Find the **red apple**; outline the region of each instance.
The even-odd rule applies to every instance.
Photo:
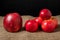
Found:
[[[43,20],[41,17],[37,17],[34,19],[40,26],[42,24]]]
[[[58,26],[58,20],[56,18],[52,17],[49,19],[52,20],[54,22],[56,29]]]
[[[53,32],[55,29],[55,25],[53,21],[54,20],[45,20],[44,22],[43,20],[41,27],[43,31],[48,32]]]
[[[29,20],[25,23],[25,27],[26,31],[30,32],[34,32],[37,31],[38,27],[38,23],[34,20]]]
[[[45,20],[45,19],[49,19],[52,15],[53,14],[49,11],[51,10],[46,9],[42,9],[39,14],[39,18],[40,17]]]
[[[10,32],[16,32],[20,30],[22,26],[22,20],[21,16],[17,13],[11,13],[7,14],[4,18],[3,23],[5,29]]]

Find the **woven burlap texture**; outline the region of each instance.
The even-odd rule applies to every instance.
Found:
[[[7,32],[4,28],[3,25],[3,18],[5,17],[0,16],[0,40],[60,40],[60,25],[58,25],[58,28],[54,31],[56,32],[48,33],[42,31],[34,32],[35,33],[28,32],[22,29],[22,30],[16,33]],[[23,15],[25,16],[22,16],[23,22],[23,26],[21,27],[24,27],[24,25],[27,20],[35,18],[35,17],[27,15]],[[58,20],[58,24],[60,24],[60,15],[56,16],[53,17],[56,17]]]

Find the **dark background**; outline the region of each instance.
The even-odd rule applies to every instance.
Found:
[[[60,0],[0,0],[0,14],[1,16],[5,16],[7,13],[12,12],[17,12],[21,14],[19,15],[27,15],[38,16],[40,10],[44,8],[49,8],[47,9],[51,10],[53,16],[58,15],[60,14]]]

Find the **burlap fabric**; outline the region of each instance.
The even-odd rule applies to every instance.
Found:
[[[3,18],[4,17],[0,16],[0,40],[60,40],[60,25],[58,25],[58,28],[54,31],[56,32],[48,33],[42,31],[34,32],[35,33],[28,32],[23,29],[20,31],[16,33],[11,33],[6,31],[3,26]],[[27,20],[35,18],[35,17],[30,16],[28,15],[24,15],[23,17],[22,15],[23,23],[23,28],[24,26],[24,25]],[[56,17],[58,20],[58,24],[60,24],[60,15],[56,16],[53,17]]]

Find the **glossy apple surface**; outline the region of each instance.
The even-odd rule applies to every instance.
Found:
[[[25,23],[25,27],[26,31],[30,32],[34,32],[37,31],[38,27],[38,23],[36,21],[32,20],[29,20]]]
[[[43,31],[48,32],[53,32],[55,29],[55,25],[53,21],[54,20],[45,20],[44,22],[43,20],[41,27]]]
[[[22,20],[21,16],[17,13],[11,13],[7,14],[4,18],[3,23],[5,29],[10,32],[16,32],[20,30],[22,26]]]
[[[45,20],[45,19],[49,19],[52,15],[51,11],[47,9],[42,9],[39,14],[39,18],[40,17]]]
[[[42,24],[43,20],[41,17],[37,17],[34,19],[40,26]]]
[[[51,17],[50,20],[52,20],[54,22],[56,29],[58,26],[58,22],[57,18],[53,17]]]

